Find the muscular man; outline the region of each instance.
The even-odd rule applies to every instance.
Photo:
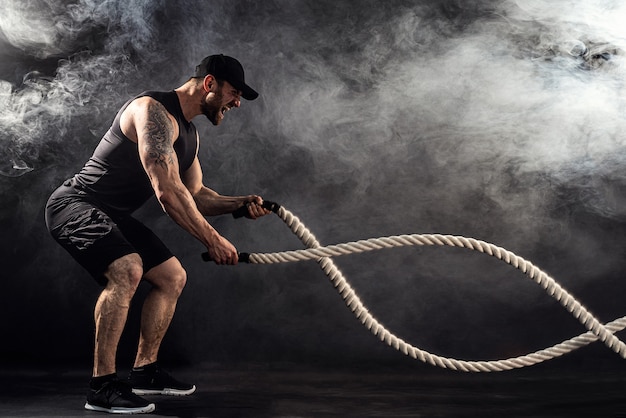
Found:
[[[239,261],[236,248],[207,222],[204,217],[230,213],[245,205],[248,209],[247,217],[254,219],[268,214],[259,195],[223,196],[203,185],[201,168],[197,155],[199,140],[195,126],[191,121],[195,116],[204,115],[215,125],[220,125],[227,111],[240,106],[240,99],[254,100],[259,94],[245,83],[243,67],[236,59],[222,55],[212,55],[204,59],[196,68],[194,76],[176,90],[164,92],[148,91],[128,101],[117,114],[113,123],[82,170],[54,191],[46,205],[46,223],[52,235],[103,287],[95,307],[95,343],[93,372],[85,408],[112,413],[145,413],[154,411],[155,405],[139,396],[152,394],[187,395],[195,392],[195,386],[177,380],[158,367],[157,358],[160,345],[173,316],[178,299],[186,283],[186,273],[179,261],[152,231],[130,215],[155,194],[167,215],[204,245],[216,264],[235,264]],[[134,365],[127,380],[118,379],[116,369],[116,350],[126,321],[131,300],[141,280],[149,282],[152,287],[142,306],[139,343]]]

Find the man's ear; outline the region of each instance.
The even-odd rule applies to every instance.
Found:
[[[210,92],[211,92],[212,87],[216,82],[215,78],[210,74],[206,76],[205,77],[203,81],[203,87],[207,93]]]

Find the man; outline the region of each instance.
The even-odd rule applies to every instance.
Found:
[[[164,210],[175,222],[205,245],[213,261],[218,264],[238,264],[237,249],[207,222],[205,217],[229,213],[247,205],[247,218],[255,219],[270,213],[262,207],[261,196],[223,196],[203,185],[201,168],[197,155],[199,140],[192,118],[203,114],[215,125],[220,125],[227,111],[240,106],[240,99],[255,100],[259,94],[245,83],[244,70],[236,59],[222,55],[212,55],[204,59],[196,68],[195,75],[174,91],[165,92],[147,91],[128,101],[120,110],[92,156],[79,173],[63,183],[51,196],[46,207],[46,223],[51,234],[104,288],[95,305],[95,343],[93,373],[85,409],[114,413],[149,413],[156,406],[139,396],[152,394],[189,395],[195,391],[195,386],[178,381],[158,367],[157,358],[160,345],[173,316],[178,299],[186,283],[186,273],[179,261],[151,231],[130,214],[155,195]],[[131,300],[142,279],[153,285],[142,306],[139,343],[134,366],[127,380],[118,379],[116,372],[116,350],[126,321]]]

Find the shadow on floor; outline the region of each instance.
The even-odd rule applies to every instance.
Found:
[[[305,369],[293,365],[281,368],[256,366],[235,370],[227,370],[209,365],[169,370],[180,379],[194,381],[199,391],[188,397],[149,397],[158,405],[154,417],[462,417],[594,417],[626,417],[626,375],[623,368],[598,372],[553,370],[548,367],[539,367],[499,373],[469,374],[428,367],[422,368],[363,370]],[[12,367],[0,370],[0,417],[99,417],[107,414],[83,410],[89,370],[74,368],[37,370]]]

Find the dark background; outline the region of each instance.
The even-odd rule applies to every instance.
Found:
[[[204,56],[218,52],[237,57],[244,64],[248,83],[260,92],[260,98],[228,113],[222,127],[197,118],[205,183],[223,195],[257,193],[292,210],[324,245],[395,234],[436,233],[473,237],[504,247],[546,271],[605,323],[625,314],[626,142],[623,11],[616,2],[516,1],[218,1],[3,1],[0,9],[0,245],[2,264],[0,302],[0,358],[9,363],[91,365],[93,305],[101,289],[49,236],[44,226],[43,208],[51,191],[82,167],[120,106],[128,97],[147,89],[172,89],[184,83]],[[357,322],[315,262],[221,267],[200,261],[202,246],[173,223],[153,201],[136,213],[171,246],[188,271],[189,280],[160,356],[168,364],[210,364],[227,367],[288,364],[411,367],[420,364],[386,347]],[[336,262],[375,317],[409,343],[436,354],[470,360],[507,358],[548,347],[586,330],[541,288],[516,269],[484,254],[446,247],[411,247],[337,258]],[[253,222],[224,216],[210,221],[243,252],[269,252],[303,247],[275,215]],[[614,367],[623,361],[600,343],[554,362],[569,367]],[[138,311],[134,307],[120,350],[120,365],[128,367],[134,355]],[[142,286],[136,298],[138,303],[147,289]]]

